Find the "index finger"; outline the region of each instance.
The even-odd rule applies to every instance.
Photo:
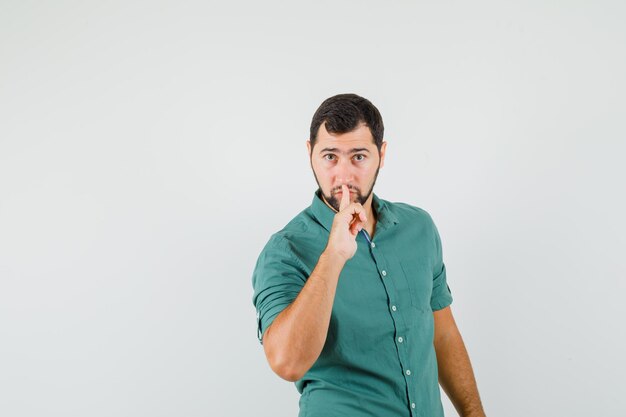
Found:
[[[350,194],[347,185],[343,184],[342,187],[342,196],[340,204],[340,211],[343,211],[350,203],[350,197],[349,199]]]

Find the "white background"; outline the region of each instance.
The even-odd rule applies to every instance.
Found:
[[[297,416],[299,396],[294,386],[272,373],[257,340],[251,281],[253,265],[266,240],[311,202],[316,186],[304,146],[313,112],[326,97],[351,91],[372,100],[384,116],[388,154],[374,191],[383,199],[410,203],[429,211],[439,228],[454,302],[452,308],[471,357],[488,416],[623,416],[626,411],[624,388],[626,240],[625,156],[626,148],[626,7],[622,1],[428,2],[320,1],[308,4],[294,2],[66,1],[0,1],[0,416]],[[457,415],[444,395],[446,415]]]

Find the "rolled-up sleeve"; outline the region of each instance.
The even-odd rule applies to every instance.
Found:
[[[450,305],[453,300],[450,289],[447,282],[445,263],[443,261],[441,240],[437,228],[434,223],[432,223],[436,247],[436,255],[433,271],[433,284],[431,298],[431,307],[432,311],[440,310]]]
[[[281,236],[273,235],[262,250],[257,260],[252,277],[253,291],[253,303],[256,309],[257,319],[257,339],[262,345],[264,333],[280,312],[294,301],[306,282],[307,277],[304,266],[297,258],[291,249],[288,242]]]

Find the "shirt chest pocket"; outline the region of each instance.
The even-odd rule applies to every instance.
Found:
[[[431,311],[430,300],[431,300],[433,280],[432,267],[424,262],[409,260],[402,260],[400,263],[403,273],[410,295],[412,305],[422,311]]]

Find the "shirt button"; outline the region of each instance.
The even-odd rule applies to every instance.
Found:
[[[374,248],[376,247],[374,246],[376,246],[374,242],[371,242],[371,247]]]
[[[382,270],[381,273],[383,276],[387,276],[385,275],[387,274],[385,270]]]
[[[396,311],[397,309],[395,305],[392,305],[391,307],[392,311]]]
[[[410,370],[406,370],[406,375],[408,375],[406,376],[411,375],[411,371]]]
[[[414,408],[416,407],[415,403],[411,403],[411,408],[415,409]]]
[[[403,341],[403,337],[398,337],[398,339],[397,339],[399,343],[402,343]]]

